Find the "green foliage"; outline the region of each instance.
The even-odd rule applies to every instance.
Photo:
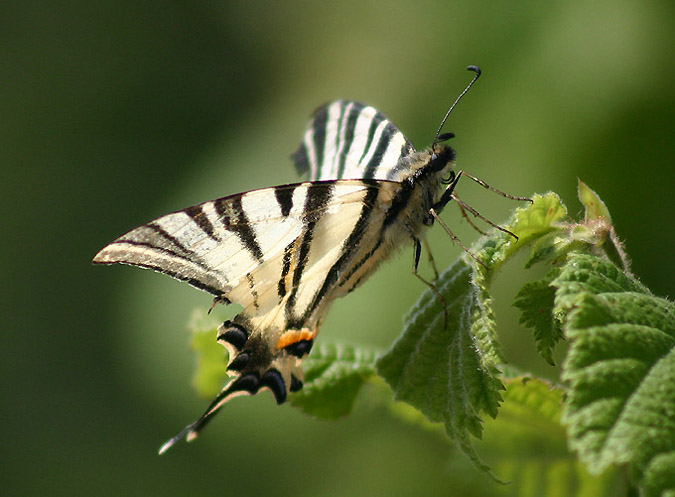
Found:
[[[494,320],[490,312],[479,315],[484,307],[480,291],[472,282],[472,268],[461,258],[439,278],[437,288],[444,297],[449,322],[446,329],[443,305],[432,292],[425,293],[413,308],[404,326],[404,331],[388,352],[379,358],[377,364],[378,372],[391,386],[397,400],[407,402],[421,411],[433,422],[443,422],[448,433],[458,442],[462,449],[477,465],[486,469],[471,446],[468,433],[481,437],[481,412],[496,416],[501,397],[499,392],[504,389],[498,377],[497,365],[500,361],[500,354],[493,336]],[[477,317],[483,322],[480,337],[473,333],[472,326]]]
[[[564,388],[539,379],[521,375],[505,380],[504,403],[496,420],[486,422],[485,436],[479,447],[482,453],[486,454],[498,475],[511,483],[496,489],[495,495],[510,495],[539,497],[552,496],[616,496],[621,486],[614,472],[608,471],[600,478],[592,477],[567,449],[565,428],[560,424],[563,400],[565,393]]]
[[[456,476],[456,481],[466,484],[466,493],[477,495],[551,497],[563,496],[612,497],[626,492],[625,484],[617,476],[616,471],[608,470],[599,477],[590,475],[583,465],[567,449],[565,428],[561,425],[562,406],[565,390],[562,386],[524,375],[510,367],[504,367],[504,379],[503,404],[496,419],[486,420],[483,438],[477,445],[478,451],[488,459],[496,474],[507,481],[508,485],[495,485],[490,480],[478,477],[458,458],[454,458],[451,473]],[[430,422],[420,411],[403,402],[390,402],[390,410],[394,416],[407,423],[435,433],[444,433],[443,425]],[[458,495],[465,489],[456,489]]]
[[[216,340],[216,331],[220,321],[212,315],[207,313],[202,309],[196,309],[193,313],[188,327],[192,335],[191,346],[195,353],[196,359],[196,365],[192,382],[193,386],[201,396],[209,398],[214,396],[219,392],[228,376],[226,367],[227,363],[227,351]]]
[[[520,289],[514,301],[514,306],[518,307],[521,311],[520,323],[529,328],[533,329],[537,348],[544,359],[551,365],[556,365],[553,356],[553,351],[557,343],[563,338],[562,325],[559,315],[555,315],[551,312],[555,297],[555,288],[550,284],[559,271],[555,269],[549,272],[545,278],[527,283]]]
[[[569,427],[570,446],[592,473],[598,474],[611,465],[626,465],[642,488],[645,495],[659,495],[667,488],[675,489],[675,393],[675,310],[672,303],[652,295],[635,280],[619,272],[613,264],[596,256],[573,254],[558,278],[553,283],[562,295],[556,305],[568,309],[565,332],[572,345],[564,363],[563,378],[570,386],[563,419]]]
[[[402,332],[389,349],[379,356],[351,347],[322,345],[303,361],[306,374],[304,390],[289,396],[290,403],[311,415],[331,419],[349,413],[363,384],[378,373],[392,389],[395,401],[383,401],[394,415],[420,427],[447,433],[475,466],[499,481],[483,458],[489,462],[499,477],[511,480],[513,485],[491,487],[498,495],[614,495],[628,492],[626,480],[646,496],[675,495],[675,313],[672,302],[654,296],[630,273],[628,258],[616,234],[607,207],[594,191],[579,181],[579,197],[586,210],[582,222],[567,219],[567,209],[554,193],[534,197],[531,205],[516,209],[506,227],[519,236],[518,241],[503,231],[493,230],[469,248],[481,264],[464,254],[439,276],[434,284],[440,296],[427,290],[409,311]],[[562,385],[554,385],[505,366],[489,289],[492,278],[501,265],[526,246],[531,249],[525,267],[540,263],[549,266],[545,276],[522,286],[513,304],[521,311],[520,323],[532,330],[539,354],[552,366],[555,346],[565,338],[571,345],[561,368]],[[212,394],[226,378],[223,350],[213,341],[215,322],[193,322],[193,345],[198,353],[197,389]]]
[[[303,389],[290,397],[291,404],[308,414],[325,419],[334,419],[348,414],[352,409],[355,399],[364,383],[375,373],[375,353],[357,349],[347,346],[339,346],[329,344],[321,346],[303,361],[303,365],[305,372],[305,380]]]
[[[482,414],[495,418],[502,399],[500,393],[504,388],[500,378],[499,365],[504,363],[499,346],[488,286],[493,274],[519,247],[551,231],[555,222],[561,220],[566,211],[555,194],[536,196],[529,207],[516,210],[508,227],[521,237],[517,241],[505,232],[497,231],[481,239],[470,249],[485,265],[476,264],[469,256],[463,256],[440,275],[435,284],[445,301],[441,303],[433,292],[427,291],[413,307],[405,323],[403,332],[389,351],[377,360],[378,372],[392,387],[396,399],[407,402],[422,411],[431,421],[444,423],[447,433],[458,442],[461,449],[481,470],[489,469],[481,461],[471,443],[470,434],[480,439],[482,431]],[[445,311],[448,316],[447,327],[445,323]]]

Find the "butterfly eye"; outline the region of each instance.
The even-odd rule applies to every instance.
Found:
[[[440,182],[447,185],[453,182],[455,178],[455,174],[454,171],[450,171],[448,175],[449,176],[443,177]]]

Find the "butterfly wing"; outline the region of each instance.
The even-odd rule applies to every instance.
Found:
[[[228,367],[235,376],[216,398],[203,416],[165,444],[162,453],[185,436],[191,440],[224,404],[236,395],[257,393],[262,387],[271,390],[280,404],[285,400],[287,391],[302,388],[301,358],[308,353],[327,309],[333,299],[350,291],[370,273],[381,256],[388,216],[394,199],[401,189],[401,183],[371,180],[340,180],[299,183],[252,191],[207,202],[166,215],[126,233],[100,251],[93,260],[100,264],[122,263],[152,269],[185,281],[216,296],[242,305],[244,310],[231,321],[226,321],[218,328],[218,340],[230,351]]]
[[[400,131],[383,114],[372,107],[348,100],[339,100],[319,108],[314,114],[299,148],[293,156],[297,170],[302,174],[309,174],[310,180],[345,179],[373,179],[396,180],[398,172],[405,167],[405,159],[415,151],[414,147]]]
[[[292,315],[302,314],[322,285],[318,276],[324,269],[332,267],[342,254],[347,240],[362,228],[363,219],[370,216],[381,195],[390,199],[397,185],[386,182],[339,181],[323,181],[287,185],[252,191],[202,203],[161,217],[126,233],[100,251],[92,262],[100,264],[122,263],[155,270],[189,283],[216,296],[242,305],[246,314],[256,317],[267,313],[288,295],[293,297]]]

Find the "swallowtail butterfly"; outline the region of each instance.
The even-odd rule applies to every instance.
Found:
[[[168,214],[132,230],[102,249],[92,260],[98,264],[123,263],[162,272],[212,294],[217,302],[241,304],[242,312],[218,326],[217,339],[229,352],[228,370],[234,375],[200,418],[162,446],[160,454],[184,437],[191,441],[222,406],[234,396],[270,389],[279,405],[285,401],[288,393],[302,389],[302,359],[310,350],[332,301],[356,289],[391,253],[413,242],[415,275],[421,249],[420,240],[448,202],[455,198],[454,189],[463,172],[453,172],[455,151],[441,142],[452,135],[437,135],[431,149],[416,151],[408,139],[376,108],[341,99],[316,110],[299,148],[293,157],[299,173],[309,173],[309,181],[245,192],[206,202]],[[469,66],[477,74],[453,106],[481,74],[477,68]]]

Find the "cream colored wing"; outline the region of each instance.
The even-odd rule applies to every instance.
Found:
[[[242,305],[247,316],[260,316],[284,302],[288,309],[288,317],[304,315],[328,290],[326,281],[340,268],[335,266],[341,259],[345,265],[368,228],[373,228],[374,213],[385,211],[400,184],[376,181],[343,180],[299,183],[252,191],[207,202],[166,215],[126,233],[100,251],[93,260],[100,264],[122,263],[155,270],[187,282],[216,296]]]

